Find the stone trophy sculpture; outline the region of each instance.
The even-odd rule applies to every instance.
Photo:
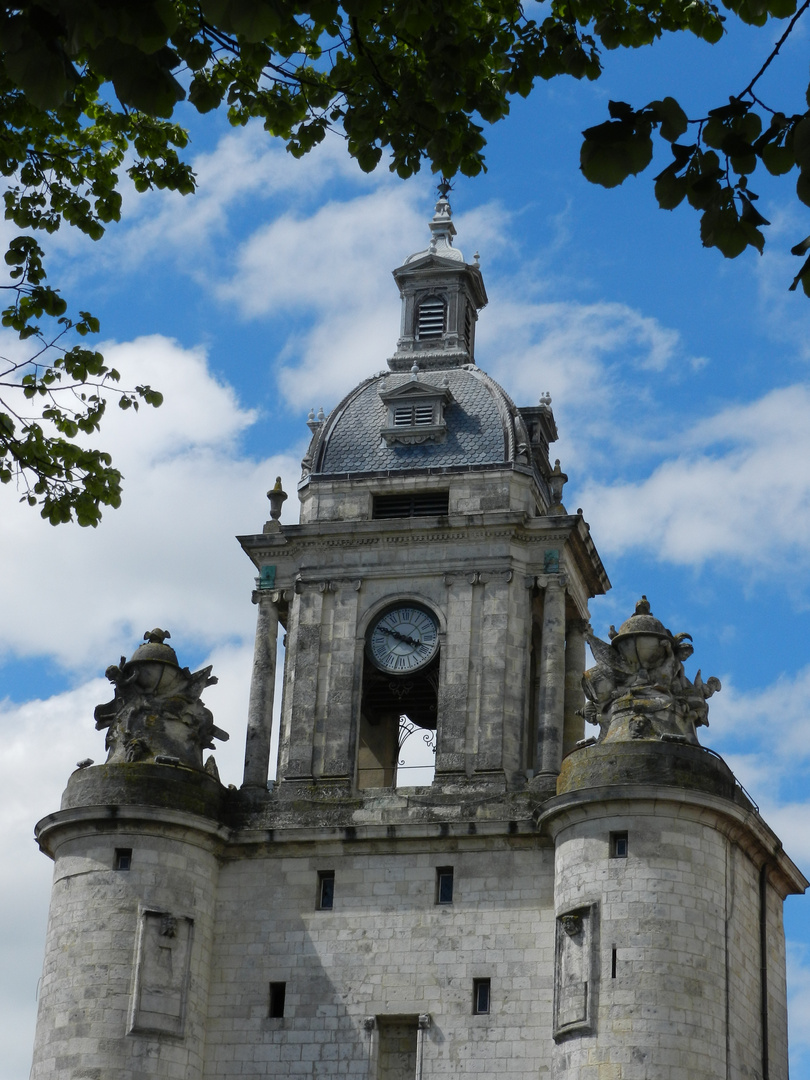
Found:
[[[586,637],[597,663],[585,672],[582,682],[587,701],[582,713],[587,722],[600,726],[598,743],[644,739],[677,741],[698,744],[696,728],[708,724],[708,698],[721,689],[720,680],[713,676],[704,682],[698,670],[693,683],[685,675],[683,661],[692,655],[691,635],[684,633],[672,634],[652,613],[647,599],[645,595],[636,605],[634,615],[623,623],[618,632],[611,627],[609,644],[588,632]]]
[[[212,714],[199,698],[203,690],[219,681],[211,673],[211,665],[195,673],[180,667],[175,651],[164,642],[170,635],[168,631],[157,629],[144,633],[145,641],[135,651],[129,661],[122,657],[120,664],[108,667],[105,674],[115,687],[115,695],[112,701],[97,706],[94,712],[97,730],[106,729],[107,764],[133,762],[179,765],[203,770],[202,750],[214,747],[213,739],[228,740],[228,734],[214,725]]]

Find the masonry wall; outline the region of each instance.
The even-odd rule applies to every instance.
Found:
[[[208,1033],[205,1080],[258,1076],[369,1076],[376,1035],[363,1024],[366,1018],[431,1016],[423,1039],[422,1079],[453,1074],[533,1080],[550,1075],[553,932],[553,864],[551,848],[537,839],[511,841],[505,838],[483,842],[397,841],[397,845],[369,842],[269,851],[257,857],[224,865],[221,872]],[[316,909],[318,870],[335,871],[334,908],[326,911]],[[436,904],[436,867],[454,867],[453,904]],[[286,982],[285,1016],[279,1020],[268,1018],[269,983]],[[473,1015],[473,979],[491,979],[490,1013]]]
[[[166,828],[156,834],[112,828],[100,832],[96,821],[87,833],[64,839],[57,848],[31,1080],[178,1080],[196,1080],[202,1075],[217,868],[215,857],[192,835],[183,836]],[[132,850],[131,870],[115,870],[116,848]],[[161,970],[162,949],[175,974]],[[162,926],[162,915],[171,915],[177,923]],[[140,960],[143,977],[140,995],[137,972]],[[143,1008],[132,1008],[135,995]]]
[[[574,1015],[556,1015],[555,1076],[575,1080],[709,1080],[728,1075],[741,1078],[762,1076],[759,952],[759,875],[748,857],[709,822],[694,820],[676,804],[652,803],[645,810],[612,815],[605,811],[561,830],[557,837],[556,909],[558,916],[571,912],[593,913],[591,982],[588,1013],[582,1022],[561,1026]],[[627,858],[615,858],[610,837],[627,833]],[[779,946],[774,935],[773,968],[779,968]],[[780,1065],[771,1072],[771,1078],[786,1076]],[[566,942],[565,929],[558,925],[557,939]],[[775,982],[773,992],[783,994]]]

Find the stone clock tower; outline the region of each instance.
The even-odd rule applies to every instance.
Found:
[[[33,1072],[34,1080],[226,1080],[269,1076],[412,1080],[474,1075],[532,1080],[788,1080],[782,899],[808,886],[723,762],[696,739],[719,681],[686,674],[692,638],[669,632],[644,600],[607,642],[590,630],[588,600],[610,586],[582,513],[569,514],[561,501],[566,475],[548,457],[557,433],[549,396],[521,409],[476,364],[474,332],[487,298],[477,255],[469,264],[457,248],[446,188],[441,189],[428,246],[393,272],[402,300],[401,334],[385,371],[362,382],[327,416],[310,414],[312,437],[299,483],[300,523],[280,525],[281,483],[269,492],[271,515],[261,532],[239,539],[256,568],[257,629],[242,787],[225,789],[203,751],[224,735],[201,700],[211,672],[182,669],[165,630],[152,630],[130,660],[108,670],[115,698],[96,710],[96,726],[107,731],[108,762],[72,774],[60,810],[38,823],[38,843],[56,864]],[[436,752],[430,783],[409,784],[403,746],[418,735]],[[279,723],[276,779],[268,780],[275,723]],[[286,644],[282,677],[277,680],[280,627]],[[587,668],[586,640],[597,663]],[[586,719],[599,734],[585,739]]]

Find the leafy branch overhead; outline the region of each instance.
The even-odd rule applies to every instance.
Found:
[[[769,14],[779,17],[792,16],[786,30],[748,86],[726,104],[709,110],[706,116],[691,121],[673,96],[657,100],[637,110],[625,102],[609,102],[610,119],[585,131],[580,160],[583,175],[592,182],[611,188],[645,169],[653,158],[653,133],[670,143],[673,161],[655,177],[655,195],[660,208],[672,210],[685,200],[700,213],[700,234],[704,246],[717,248],[726,258],[735,258],[750,246],[762,252],[766,240],[762,229],[770,224],[755,206],[759,196],[751,189],[749,178],[761,164],[770,175],[781,176],[797,170],[796,192],[800,201],[810,207],[810,110],[788,114],[762,101],[755,91],[755,87],[810,4],[807,0],[796,10],[795,0],[779,0],[769,5],[750,2],[732,8],[745,19],[760,26]],[[810,235],[792,248],[792,254],[806,258],[789,288],[794,291],[800,283],[806,295],[810,296]],[[810,105],[810,87],[804,104]]]
[[[16,482],[23,499],[39,505],[46,519],[96,525],[103,507],[119,505],[121,479],[105,452],[83,448],[102,420],[106,400],[117,391],[118,373],[73,339],[99,330],[86,312],[69,319],[64,301],[46,279],[41,245],[33,238],[68,224],[97,240],[121,214],[121,183],[127,176],[139,192],[160,187],[186,194],[194,191],[194,175],[181,157],[188,135],[172,120],[181,101],[202,113],[223,108],[234,125],[256,119],[300,158],[336,129],[363,170],[372,171],[386,153],[392,170],[406,178],[427,162],[435,173],[475,175],[484,168],[484,126],[507,116],[513,96],[528,96],[536,82],[563,75],[596,80],[602,71],[601,50],[648,45],[666,32],[685,31],[713,43],[722,36],[724,17],[713,0],[552,0],[525,8],[516,0],[307,0],[11,0],[0,7],[0,169],[6,178],[5,217],[21,230],[5,254],[11,275],[2,323],[34,348],[24,360],[8,360],[0,370],[0,482]],[[756,77],[744,92],[700,121],[689,121],[671,96],[639,109],[615,102],[610,120],[586,131],[581,164],[587,178],[610,187],[646,167],[651,158],[653,132],[672,143],[673,162],[655,181],[660,204],[670,208],[685,198],[702,212],[702,240],[730,256],[762,243],[762,219],[746,179],[760,160],[774,174],[799,168],[799,198],[809,202],[810,140],[807,114],[772,111],[754,96]],[[744,21],[762,26],[770,17],[795,21],[795,0],[726,0],[726,7]],[[119,392],[119,405],[159,404],[159,395],[146,386]],[[677,142],[696,124],[693,143]],[[798,277],[808,292],[807,263]]]

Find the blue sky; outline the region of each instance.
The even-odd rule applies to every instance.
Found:
[[[224,781],[239,783],[255,611],[250,602],[253,574],[233,535],[259,531],[267,513],[265,493],[279,472],[290,495],[282,521],[296,520],[295,493],[310,407],[329,409],[360,379],[384,367],[399,334],[399,300],[389,271],[426,244],[435,188],[429,173],[404,183],[382,170],[364,177],[334,137],[300,163],[255,128],[232,131],[221,118],[190,119],[199,191],[194,197],[126,194],[124,220],[97,245],[67,231],[52,238],[52,270],[69,301],[101,316],[104,350],[129,382],[148,381],[165,392],[165,406],[135,415],[111,411],[102,440],[126,475],[125,504],[95,531],[50,527],[1,488],[0,701],[4,748],[0,768],[5,876],[0,924],[6,961],[0,974],[0,1080],[16,1080],[28,1071],[49,894],[50,865],[30,840],[33,822],[58,807],[61,790],[78,759],[105,756],[91,713],[110,693],[103,672],[155,625],[168,627],[183,664],[213,663],[220,682],[205,699],[232,739],[217,755]],[[810,230],[808,212],[793,199],[791,181],[751,180],[771,226],[764,257],[751,253],[731,263],[701,247],[695,211],[656,209],[651,180],[668,159],[613,192],[587,185],[577,168],[581,129],[604,119],[610,97],[639,104],[671,92],[696,116],[743,87],[767,54],[779,30],[733,34],[717,48],[677,38],[633,54],[608,54],[606,77],[593,85],[561,81],[542,87],[489,134],[488,173],[456,184],[452,197],[460,247],[468,260],[478,250],[490,300],[479,321],[477,361],[524,406],[549,390],[561,435],[553,450],[570,478],[563,498],[570,511],[582,506],[614,588],[590,608],[597,635],[627,616],[643,592],[666,626],[695,636],[690,670],[722,678],[701,740],[724,755],[805,874],[810,873],[808,697],[810,620],[810,301],[786,289],[796,269],[787,249]],[[807,899],[791,898],[787,904],[792,1080],[810,1080],[810,911]],[[803,108],[808,40],[800,27],[762,93],[780,93],[791,110]]]

